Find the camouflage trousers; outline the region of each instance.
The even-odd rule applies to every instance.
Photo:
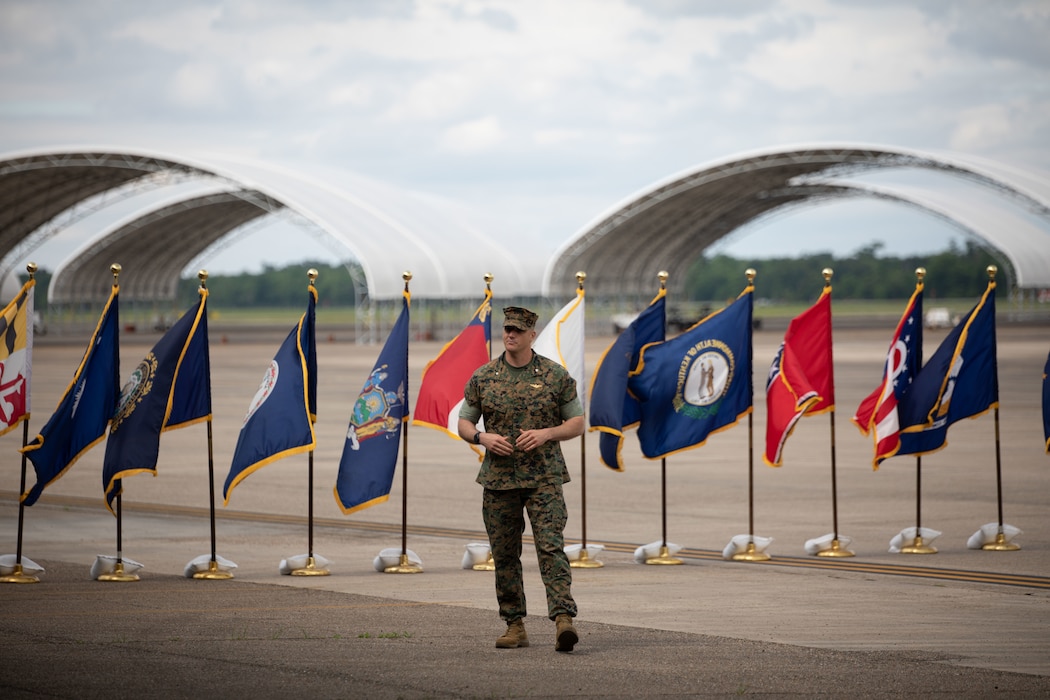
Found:
[[[576,617],[577,609],[571,594],[571,569],[564,547],[563,533],[567,520],[567,512],[561,484],[551,484],[535,488],[499,490],[485,489],[483,497],[483,515],[495,567],[495,584],[500,617],[508,622],[526,617],[526,604],[521,559],[525,526],[524,512],[528,514],[532,529],[541,577],[546,591],[548,616],[552,621],[559,613]]]

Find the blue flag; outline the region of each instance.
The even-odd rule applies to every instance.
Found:
[[[608,467],[618,471],[624,470],[621,455],[624,431],[637,425],[641,417],[640,409],[637,399],[628,393],[628,375],[637,365],[642,347],[649,343],[662,341],[665,337],[666,315],[666,290],[662,288],[650,304],[617,338],[605,352],[595,368],[590,391],[590,430],[602,431],[599,437],[600,460]]]
[[[641,418],[638,434],[643,454],[650,459],[659,459],[677,452],[702,446],[711,433],[730,427],[752,410],[753,398],[752,365],[752,332],[753,286],[749,285],[731,305],[712,314],[671,340],[650,344],[643,347],[637,369],[631,372],[628,388],[639,401]]]
[[[120,394],[119,371],[119,288],[115,283],[83,358],[54,413],[34,440],[20,450],[33,462],[38,482],[21,497],[24,506],[33,506],[46,487],[59,478],[84,454],[102,439],[117,406]]]
[[[316,290],[311,283],[309,290],[308,307],[298,324],[289,334],[266,370],[260,386],[250,404],[236,444],[230,470],[223,488],[224,505],[228,505],[232,489],[254,471],[280,458],[312,450],[317,445],[313,425],[316,416],[316,371],[315,320]]]
[[[995,309],[995,282],[991,281],[979,302],[952,330],[928,361],[919,371],[897,405],[901,428],[900,448],[895,455],[921,455],[937,451],[945,447],[947,430],[955,421],[978,416],[998,405],[998,393]]]
[[[210,380],[206,317],[206,290],[200,290],[201,297],[155,345],[134,371],[122,390],[118,406],[111,423],[103,466],[103,488],[108,508],[113,512],[112,502],[122,491],[122,478],[146,471],[155,475],[161,433],[164,429],[179,427],[207,417],[210,413]]]
[[[1050,381],[1048,381],[1048,374],[1050,374],[1050,354],[1048,354],[1047,362],[1044,368],[1042,388],[1042,410],[1044,427],[1045,451],[1050,455]]]
[[[403,308],[382,350],[353,407],[334,490],[336,501],[345,515],[388,500],[394,476],[403,424],[408,419],[408,350],[410,297],[406,290],[403,295]]]

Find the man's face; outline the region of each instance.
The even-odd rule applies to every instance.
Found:
[[[508,325],[503,328],[503,339],[504,345],[507,350],[514,351],[529,348],[536,334],[534,330],[524,331]]]

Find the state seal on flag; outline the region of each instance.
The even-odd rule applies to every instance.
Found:
[[[153,381],[158,365],[158,359],[151,350],[131,375],[127,383],[123,386],[116,411],[112,420],[111,432],[116,433],[123,421],[132,415],[137,407],[152,389]]]
[[[275,358],[270,364],[266,371],[258,389],[250,404],[248,411],[242,423],[242,427],[247,424],[256,411],[262,406],[272,393],[277,383],[279,374],[279,366]]]
[[[702,340],[693,346],[684,354],[679,368],[676,392],[673,402],[675,411],[698,419],[705,418],[717,412],[718,405],[731,385],[735,368],[735,359],[732,351],[722,340]]]

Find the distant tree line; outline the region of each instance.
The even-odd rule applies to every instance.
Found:
[[[335,265],[307,261],[279,268],[267,265],[260,273],[245,273],[209,276],[207,284],[211,297],[225,308],[278,307],[299,307],[305,302],[309,280],[308,269],[317,269],[318,275],[315,285],[318,292],[318,305],[323,306],[355,307],[355,292],[350,270],[360,277],[364,274],[357,264]],[[181,305],[190,305],[196,299],[200,281],[195,277],[180,280],[178,296]]]

